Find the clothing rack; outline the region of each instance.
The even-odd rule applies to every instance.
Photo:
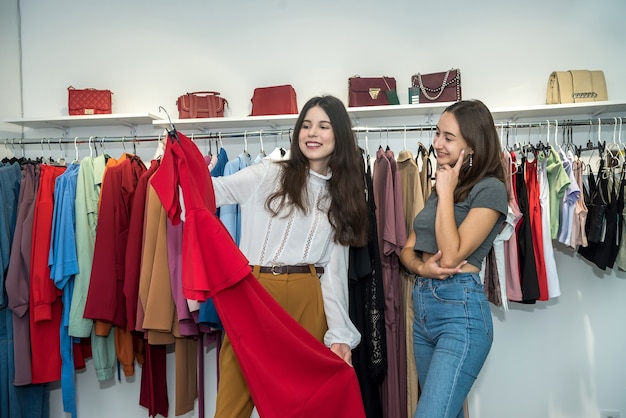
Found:
[[[133,136],[123,135],[78,137],[72,138],[66,134],[60,137],[0,138],[0,145],[11,146],[41,145],[40,146],[59,144],[81,144],[126,143],[155,142],[163,139],[166,135],[157,135]],[[606,125],[613,127],[616,131],[621,129],[622,122],[624,118],[619,117],[586,119],[574,120],[570,119],[564,120],[546,119],[542,120],[519,122],[501,122],[495,121],[496,128],[500,130],[544,128],[580,127],[599,128]],[[269,129],[222,132],[217,131],[198,134],[188,134],[191,140],[202,139],[214,140],[229,139],[246,139],[250,137],[257,139],[266,136],[273,136],[292,135],[293,128],[287,129]],[[356,126],[352,129],[358,135],[364,133],[401,133],[431,131],[437,128],[435,124],[429,123],[428,124],[373,126]]]

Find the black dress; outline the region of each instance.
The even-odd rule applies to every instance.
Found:
[[[520,270],[522,297],[521,303],[535,304],[540,295],[536,262],[534,250],[532,242],[532,235],[530,219],[528,193],[525,180],[525,170],[519,169],[515,175],[517,196],[519,209],[522,214],[519,227],[517,229],[518,254]],[[526,159],[522,158],[520,168],[525,166]]]
[[[380,255],[378,247],[377,229],[370,166],[368,160],[367,171],[363,173],[367,189],[368,217],[369,230],[367,245],[362,247],[351,247],[349,255],[349,311],[350,317],[361,334],[361,342],[352,352],[353,365],[359,382],[365,410],[367,418],[383,418],[383,413],[380,389],[387,370],[387,360],[385,330],[385,319],[384,315],[385,303]]]

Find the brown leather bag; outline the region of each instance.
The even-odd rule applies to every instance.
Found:
[[[68,89],[68,115],[85,115],[108,114],[112,114],[112,92],[109,90],[98,90],[93,88],[79,89],[69,86]]]
[[[225,108],[229,104],[225,98],[221,97],[219,92],[211,91],[201,91],[199,92],[192,92],[179,96],[176,103],[179,111],[179,119],[196,118],[206,118],[223,117]]]

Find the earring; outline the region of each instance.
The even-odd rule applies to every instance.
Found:
[[[471,168],[473,164],[473,154],[470,154],[469,159],[469,167]]]

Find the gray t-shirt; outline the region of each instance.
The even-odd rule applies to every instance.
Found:
[[[491,208],[501,213],[500,217],[484,241],[467,259],[468,263],[481,269],[482,262],[489,252],[496,237],[506,217],[508,209],[508,196],[504,183],[496,178],[488,177],[481,180],[474,186],[465,200],[454,205],[454,214],[457,227],[462,223],[471,208]],[[438,197],[434,192],[429,197],[424,207],[416,216],[413,223],[413,227],[416,234],[416,243],[414,247],[415,251],[435,254],[438,250],[435,235],[435,219]]]

